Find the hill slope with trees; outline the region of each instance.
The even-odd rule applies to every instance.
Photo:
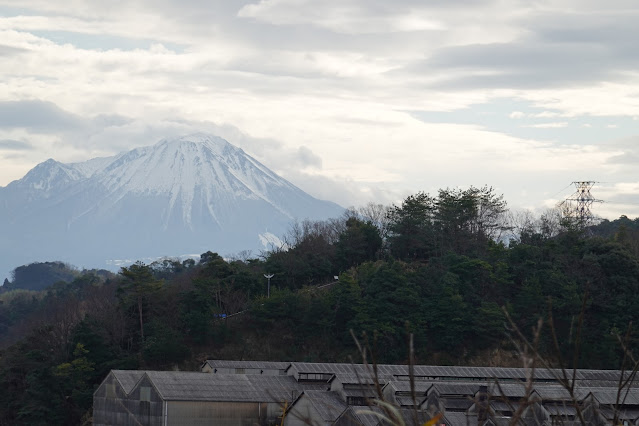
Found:
[[[540,318],[547,319],[538,347],[550,363],[569,358],[579,368],[619,368],[624,356],[617,339],[639,315],[639,220],[623,217],[588,229],[561,222],[550,212],[537,219],[511,220],[505,201],[490,188],[471,188],[466,190],[441,190],[435,195],[420,193],[407,197],[401,205],[388,207],[372,204],[330,221],[298,223],[292,227],[282,247],[254,258],[248,254],[227,260],[212,252],[203,253],[199,261],[166,259],[148,265],[137,263],[121,270],[117,276],[101,276],[93,272],[80,272],[69,282],[59,282],[41,291],[17,289],[0,294],[0,385],[4,390],[0,396],[0,424],[80,424],[89,421],[93,390],[111,369],[197,369],[206,358],[320,361],[334,362],[359,359],[351,333],[371,344],[377,363],[407,363],[409,333],[414,335],[417,363],[522,366],[517,348],[506,334],[515,326],[527,335]],[[572,357],[577,328],[583,336],[577,358]],[[637,334],[630,330],[628,350],[637,351]],[[266,274],[272,274],[270,299],[266,297]]]

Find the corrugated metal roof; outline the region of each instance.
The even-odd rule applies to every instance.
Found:
[[[523,398],[526,394],[526,388],[524,383],[513,383],[507,382],[499,383],[484,381],[415,381],[415,392],[420,393],[431,388],[441,396],[450,395],[459,395],[474,396],[479,390],[479,386],[484,385],[488,387],[488,393],[493,398],[505,397],[510,398]],[[600,403],[608,405],[614,404],[617,399],[617,386],[582,386],[581,382],[577,382],[574,394],[578,401],[583,400],[589,393],[593,393]],[[571,401],[570,393],[563,386],[552,383],[538,382],[533,385],[531,392],[533,397],[537,396],[543,401]],[[639,388],[630,388],[624,402],[623,400],[624,390],[620,399],[625,405],[639,405]],[[389,382],[388,386],[390,386],[393,392],[410,392],[410,382],[403,380]]]
[[[502,401],[494,400],[490,402],[490,406],[493,411],[497,412],[497,411],[501,412],[508,411],[516,411],[519,405],[518,403],[509,401],[508,402],[504,401]]]
[[[350,374],[337,374],[334,379],[345,385],[352,385],[365,384],[372,385],[378,382],[382,387],[390,380],[392,380],[393,376],[378,376],[376,380],[376,378],[367,374],[358,375]]]
[[[465,413],[457,412],[447,412],[444,414],[444,418],[448,424],[457,426],[461,426],[469,424],[469,419]],[[475,425],[477,422],[475,418]]]
[[[245,361],[223,360],[207,360],[208,365],[214,368],[234,368],[257,369],[282,370],[286,370],[290,366],[291,362],[283,362],[261,361]]]
[[[290,368],[297,373],[328,373],[338,375],[346,375],[365,374],[374,375],[374,365],[343,363],[315,363],[293,362]],[[377,367],[377,375],[382,376],[407,375],[409,371],[408,365],[397,365],[379,364]]]
[[[571,400],[570,394],[567,389],[562,386],[558,385],[551,385],[535,384],[534,388],[537,394],[541,397],[543,401],[567,401]],[[578,388],[575,393],[576,398],[582,397],[581,393]]]
[[[342,369],[350,369],[347,371],[353,371],[350,364],[330,363],[314,363],[292,362],[291,367],[294,371],[304,373],[333,373]]]
[[[311,404],[315,408],[322,419],[327,422],[334,422],[346,409],[348,407],[337,392],[329,391],[308,390],[304,392],[304,397],[308,399]]]
[[[430,392],[436,391],[440,396],[449,395],[474,396],[479,390],[480,384],[475,383],[469,384],[465,383],[451,382],[445,383],[439,382],[435,382]]]
[[[521,368],[449,366],[414,365],[414,376],[421,380],[453,379],[464,380],[464,379],[490,381],[495,379],[508,380],[527,380],[534,372],[534,379],[546,382],[558,381],[564,375],[560,369],[546,369],[540,368],[533,370]],[[356,370],[359,374],[372,373],[373,369],[371,365],[340,363],[314,363],[292,362],[291,367],[295,372],[308,373],[324,373],[354,375]],[[575,377],[578,383],[582,382],[586,386],[611,385],[616,386],[622,371],[614,370],[577,370]],[[405,365],[397,365],[379,364],[377,368],[379,377],[391,376],[406,377],[409,373],[409,367]],[[572,378],[573,370],[566,370],[567,377]],[[633,387],[639,388],[639,380],[635,380]],[[626,372],[625,378],[631,373]]]
[[[529,369],[519,368],[485,367],[443,366],[434,366],[418,365],[413,368],[416,376],[439,378],[455,378],[484,379],[488,380],[493,379],[514,379],[523,380],[531,376],[533,372]],[[577,370],[576,379],[580,380],[618,382],[621,372],[617,370]],[[534,378],[538,380],[556,380],[564,376],[560,369],[534,369]],[[407,371],[407,366],[392,365],[391,367],[395,374],[405,374]],[[567,370],[566,373],[570,379],[572,376],[572,370]],[[639,387],[639,382],[635,381],[634,386]],[[626,372],[624,377],[628,377],[630,373]],[[385,367],[381,365],[377,368],[382,369]]]
[[[146,373],[165,400],[275,402],[291,401],[304,391],[329,390],[330,384],[296,381],[295,376],[286,375],[276,376],[234,374],[230,375],[193,372],[168,372],[113,370],[113,374],[126,393],[130,393]],[[529,370],[511,368],[433,366],[415,366],[414,371],[419,380],[415,380],[415,388],[420,400],[426,392],[436,391],[445,398],[449,395],[473,397],[479,390],[479,385],[488,385],[490,394],[494,397],[504,396],[513,400],[521,398],[526,394],[524,384],[516,381],[529,375]],[[315,363],[208,360],[208,364],[213,368],[275,369],[280,370],[289,369],[289,373],[319,373],[332,375],[343,384],[373,383],[372,366],[344,363],[339,364]],[[617,399],[617,386],[621,372],[610,370],[577,370],[575,396],[580,402],[591,392],[603,407],[613,406]],[[392,389],[402,401],[410,399],[410,383],[407,379],[409,368],[405,365],[378,365],[377,370],[380,384],[389,383]],[[570,401],[570,394],[559,384],[547,381],[562,374],[557,370],[535,370],[535,377],[541,380],[534,383],[533,389],[543,402],[560,401]],[[639,383],[635,382],[624,402],[627,408],[639,407]],[[363,392],[347,390],[348,395],[360,396]],[[501,390],[494,384],[495,378],[499,381]],[[316,398],[323,398],[317,393]],[[573,371],[568,371],[570,377]]]
[[[273,376],[230,374],[213,374],[194,372],[146,371],[146,373],[164,400],[214,401],[255,402],[290,402],[294,399],[303,391],[309,389],[325,389],[326,385],[320,386],[310,383],[299,384],[294,378],[287,376]]]
[[[342,390],[343,394],[347,397],[359,397],[376,398],[378,395],[375,388],[368,387],[364,387],[352,388],[347,388]]]
[[[524,383],[493,383],[488,384],[488,392],[493,399],[502,397],[511,398],[521,398],[526,396],[526,388]]]
[[[456,411],[461,410],[466,410],[474,404],[474,400],[467,398],[444,398],[444,405],[447,410],[452,410]]]
[[[126,393],[130,393],[141,378],[144,374],[144,371],[136,370],[112,370],[113,375],[118,381],[121,385]]]
[[[374,406],[351,406],[344,412],[343,416],[349,416],[357,423],[364,426],[377,426],[388,423],[382,422],[382,416],[387,417],[387,415],[380,407]],[[416,416],[418,425],[424,424],[430,418],[424,411],[407,408],[399,409],[399,414],[402,418],[404,424],[409,425],[414,425]]]
[[[350,422],[358,424],[362,426],[376,426],[380,424],[380,417],[373,413],[382,413],[381,409],[377,407],[359,406],[349,406],[345,411],[340,417],[341,418],[345,416],[352,421]]]
[[[404,422],[404,424],[409,425],[422,425],[430,419],[430,417],[425,411],[414,408],[402,408],[399,410]],[[417,422],[414,422],[416,418]]]
[[[634,421],[639,419],[639,410],[629,410],[621,409],[616,413],[618,420],[629,420]],[[615,417],[615,412],[613,409],[604,407],[602,409],[600,406],[600,412],[606,419],[611,420]]]
[[[415,403],[418,408],[425,399],[426,398],[422,395],[416,395],[414,401],[412,396],[396,396],[397,404],[400,406],[404,406],[415,407]]]
[[[394,392],[411,392],[410,381],[401,380],[399,381],[393,381],[389,382],[389,387],[390,385]],[[414,381],[414,389],[416,393],[425,393],[433,386],[434,382],[420,381]]]
[[[617,401],[626,405],[639,405],[639,389],[631,389],[626,393],[625,389],[620,392],[615,388],[591,388],[589,389],[581,389],[584,391],[589,390],[595,397],[600,404],[613,405],[617,403]]]
[[[577,411],[575,407],[567,404],[566,405],[558,404],[560,405],[550,404],[544,404],[544,408],[553,416],[575,416]]]

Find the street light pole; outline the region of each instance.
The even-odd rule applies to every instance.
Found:
[[[270,281],[274,274],[264,274],[264,277],[267,278],[268,282],[267,291],[267,298],[270,298]]]

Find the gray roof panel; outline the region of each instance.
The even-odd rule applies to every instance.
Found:
[[[346,409],[348,407],[337,392],[327,391],[309,390],[304,392],[303,398],[307,398],[323,420],[331,423],[335,421]]]
[[[144,375],[144,371],[136,370],[112,370],[113,375],[118,381],[120,383],[126,394],[130,393],[138,382],[142,377]]]
[[[245,361],[223,360],[207,360],[206,363],[213,368],[244,368],[257,369],[280,370],[285,370],[290,364],[290,362],[282,362],[260,361]]]
[[[350,423],[348,424],[357,424],[361,426],[376,426],[380,424],[380,417],[373,413],[377,413],[381,414],[382,410],[377,407],[359,406],[349,406],[347,410],[340,416],[340,419],[345,418],[349,419]]]
[[[317,385],[310,383],[299,383],[291,376],[274,376],[231,374],[213,374],[194,372],[148,371],[146,373],[164,400],[214,401],[253,402],[289,402],[303,391],[309,389],[325,389],[327,385]]]

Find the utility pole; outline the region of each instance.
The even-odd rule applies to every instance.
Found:
[[[592,187],[598,182],[592,181],[576,181],[571,183],[576,187],[576,192],[562,202],[560,204],[563,216],[566,218],[576,221],[579,227],[585,227],[591,225],[595,222],[596,218],[591,211],[591,206],[595,203],[600,203],[604,201],[596,199],[591,193]]]
[[[268,282],[267,287],[267,298],[270,298],[270,281],[274,274],[264,274],[264,277],[267,278]]]

